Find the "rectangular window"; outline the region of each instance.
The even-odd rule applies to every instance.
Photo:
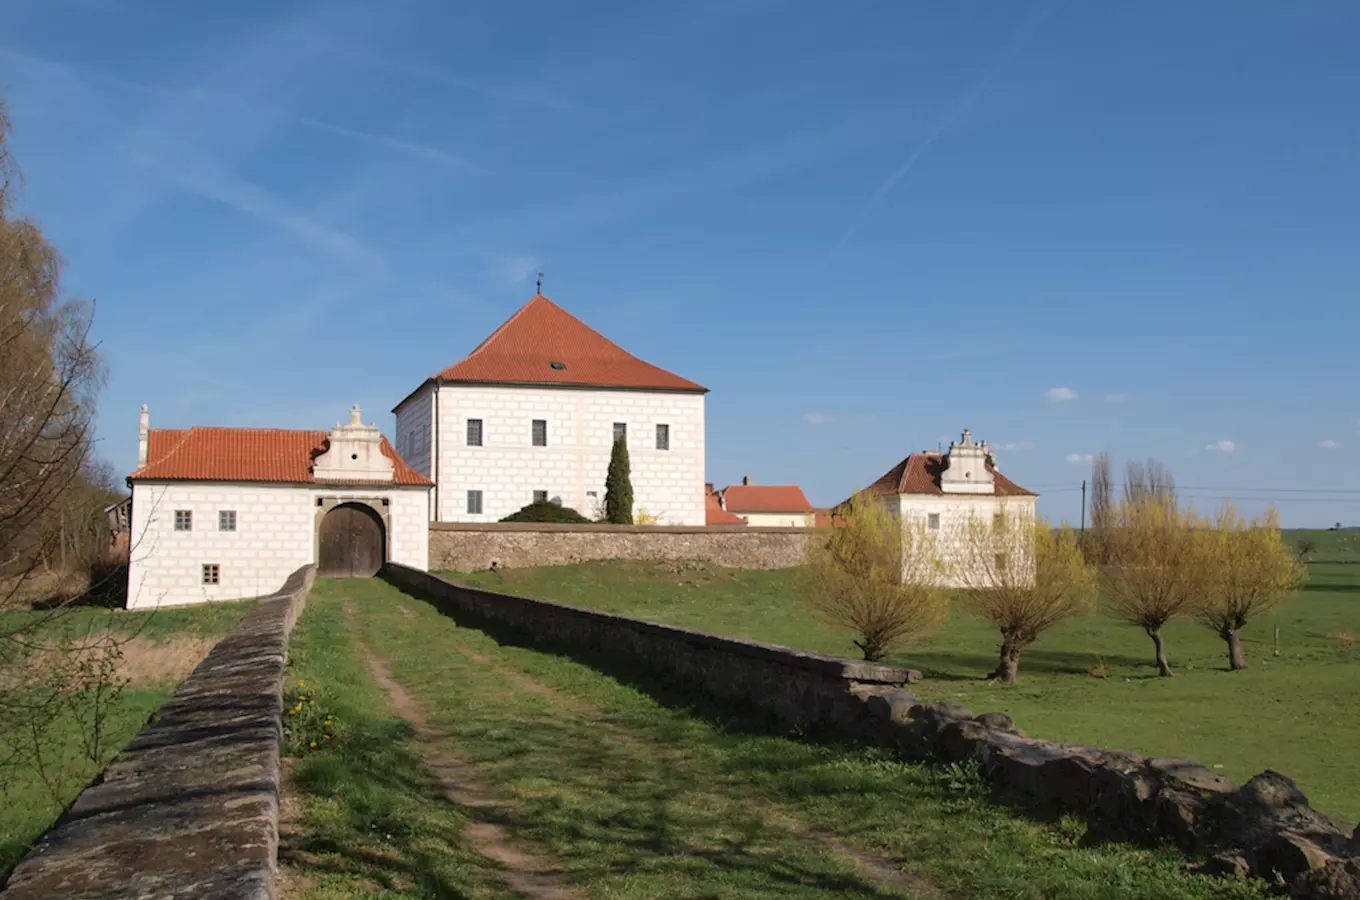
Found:
[[[220,568],[219,564],[203,564],[201,567],[201,580],[203,585],[216,585],[220,584]]]
[[[234,532],[237,530],[237,515],[235,511],[219,511],[219,531]]]
[[[940,514],[936,513],[930,513],[927,518],[927,527],[930,532],[939,531],[940,527]]]
[[[669,451],[669,424],[656,424],[656,449],[664,451]]]
[[[627,428],[626,423],[617,422],[613,424],[613,442],[626,441],[626,432]]]
[[[480,490],[469,490],[467,493],[467,514],[481,514],[483,509],[483,492]]]
[[[536,419],[532,421],[532,445],[542,447],[547,445],[547,424],[546,420],[538,420]]]
[[[174,531],[192,531],[192,511],[186,510],[176,510],[174,514]]]
[[[537,503],[540,502],[546,502],[548,499],[548,490],[535,490],[533,493],[533,502]]]
[[[482,446],[483,442],[483,419],[467,419],[467,446]]]

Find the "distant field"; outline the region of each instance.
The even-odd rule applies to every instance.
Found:
[[[1282,531],[1282,535],[1286,543],[1297,552],[1302,542],[1311,542],[1314,546],[1304,559],[1311,563],[1360,563],[1360,529],[1341,530],[1313,529],[1291,529]]]
[[[999,637],[993,628],[956,611],[942,630],[891,657],[889,661],[921,669],[928,678],[916,689],[924,696],[961,702],[978,712],[998,710],[1009,713],[1032,735],[1150,753],[1193,757],[1242,781],[1269,767],[1292,775],[1318,807],[1354,826],[1360,810],[1360,661],[1343,636],[1360,637],[1360,566],[1314,564],[1308,588],[1273,616],[1251,623],[1243,633],[1250,668],[1228,672],[1224,642],[1193,622],[1173,622],[1165,631],[1176,679],[1156,677],[1150,641],[1141,631],[1094,613],[1057,628],[1024,654],[1017,686],[990,685],[984,677],[995,666]],[[459,579],[482,586],[724,634],[739,635],[841,656],[856,656],[849,633],[816,622],[793,593],[791,571],[760,572],[674,564],[596,563],[583,565],[455,575]],[[1280,656],[1271,655],[1274,625],[1280,625]],[[1109,670],[1106,679],[1090,674],[1102,664]]]
[[[123,646],[119,673],[130,682],[110,712],[104,735],[108,748],[125,746],[214,644],[254,603],[249,601],[170,610],[129,612],[89,608],[68,609],[55,616],[49,612],[17,612],[0,615],[0,635],[28,625],[36,626],[36,635],[44,641],[63,637],[79,638],[111,632],[128,639]],[[62,773],[54,789],[30,767],[0,772],[0,879],[22,857],[31,843],[50,827],[57,816],[97,774],[93,764],[81,754],[82,731],[73,719],[62,718],[48,737],[56,736],[62,746],[50,752],[47,762]],[[15,743],[23,741],[23,734],[0,734],[0,760],[8,758]]]

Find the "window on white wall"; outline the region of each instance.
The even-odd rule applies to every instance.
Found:
[[[192,531],[192,511],[186,510],[176,510],[174,514],[174,531]]]
[[[932,532],[940,530],[940,513],[930,513],[927,518],[927,529]]]
[[[220,564],[203,564],[201,567],[201,582],[205,585],[216,585],[220,584]]]
[[[547,446],[547,420],[536,419],[532,421],[532,445],[540,447]]]
[[[469,490],[467,493],[467,514],[481,514],[483,509],[483,492],[480,490]]]
[[[613,425],[613,442],[626,441],[627,426],[626,423],[616,422]]]
[[[656,424],[656,449],[664,451],[669,450],[670,439],[669,424]]]
[[[482,446],[483,442],[483,419],[467,419],[467,426],[466,443],[470,446]]]
[[[228,511],[219,511],[219,531],[230,532],[235,532],[237,529],[237,516],[236,511],[226,510]]]

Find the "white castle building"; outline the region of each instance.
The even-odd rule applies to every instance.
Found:
[[[532,298],[465,358],[430,377],[395,407],[397,452],[434,485],[431,519],[440,522],[495,522],[536,500],[551,499],[593,518],[602,507],[611,449],[616,438],[623,438],[629,451],[635,520],[648,515],[662,524],[705,525],[705,387],[634,357],[540,294]]]

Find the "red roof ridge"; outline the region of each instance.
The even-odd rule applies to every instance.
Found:
[[[757,513],[763,512],[780,513],[788,512],[809,513],[814,509],[799,485],[782,485],[762,484],[760,485],[732,485],[722,490],[725,508],[731,510],[733,498],[743,504],[736,507],[737,511]],[[735,492],[735,498],[730,496]]]
[[[566,313],[567,311],[553,302],[544,295],[538,293],[518,309],[470,352],[460,362],[468,360],[475,356],[528,310],[541,302],[556,310]],[[433,377],[438,378],[442,372],[448,370],[449,366]]]

